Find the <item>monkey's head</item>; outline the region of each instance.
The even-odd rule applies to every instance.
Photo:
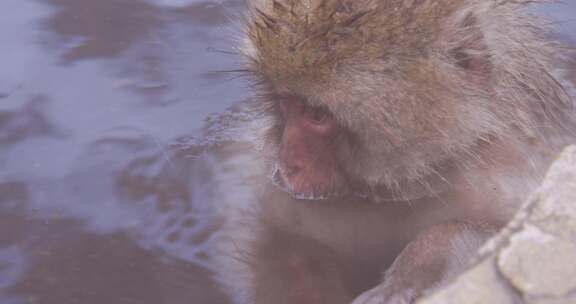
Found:
[[[497,1],[475,0],[255,0],[251,3],[251,15],[248,22],[248,42],[245,48],[249,69],[256,80],[262,103],[272,122],[266,137],[267,148],[274,163],[274,180],[297,197],[310,199],[357,193],[378,197],[379,193],[394,192],[397,199],[418,197],[436,191],[436,182],[471,156],[478,145],[507,135],[511,129],[533,125],[536,116],[527,109],[558,92],[554,78],[545,74],[548,48],[516,5],[499,5]],[[531,80],[537,74],[545,80]]]

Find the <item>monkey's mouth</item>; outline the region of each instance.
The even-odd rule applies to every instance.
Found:
[[[288,180],[283,174],[281,168],[275,168],[272,173],[271,179],[273,184],[280,189],[285,192],[289,194],[296,199],[301,200],[326,200],[339,195],[334,191],[328,191],[324,189],[326,187],[312,186],[302,187],[298,187],[294,186],[287,181]]]
[[[296,199],[301,200],[314,200],[318,201],[321,200],[349,198],[359,198],[364,200],[374,198],[369,186],[364,183],[352,183],[353,187],[349,187],[342,185],[333,188],[335,190],[326,190],[328,187],[309,187],[307,191],[298,191],[288,183],[280,168],[277,167],[272,170],[271,180],[274,185],[281,190],[289,194]],[[322,191],[319,189],[325,189]]]

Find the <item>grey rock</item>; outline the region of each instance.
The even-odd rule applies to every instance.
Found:
[[[534,207],[529,216],[529,220],[543,230],[564,238],[568,238],[576,243],[576,146],[571,146],[564,151],[558,161],[553,164],[546,178],[537,192],[533,195],[533,200],[535,200]]]
[[[512,235],[510,239],[510,245],[502,249],[498,256],[497,264],[501,272],[517,290],[523,293],[526,299],[536,296],[558,297],[569,294],[572,290],[576,290],[576,244],[546,233],[533,226],[527,225],[524,229]]]

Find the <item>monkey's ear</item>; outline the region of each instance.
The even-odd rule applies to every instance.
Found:
[[[458,67],[471,72],[478,76],[488,76],[491,70],[491,66],[489,50],[486,44],[485,37],[480,24],[476,16],[472,13],[468,13],[456,21],[456,26],[451,27],[456,30],[452,32],[448,38],[448,53],[453,63]]]

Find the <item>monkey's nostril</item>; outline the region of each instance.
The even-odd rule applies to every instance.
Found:
[[[296,165],[286,165],[284,169],[284,172],[285,176],[290,177],[295,175],[300,171],[300,167],[299,167]]]

